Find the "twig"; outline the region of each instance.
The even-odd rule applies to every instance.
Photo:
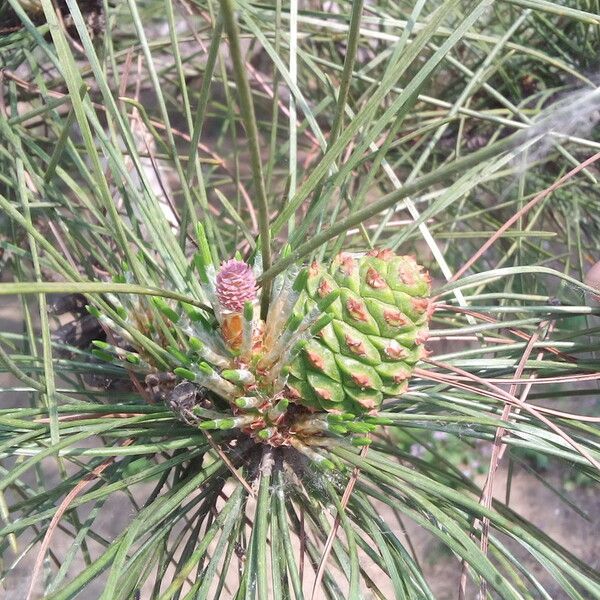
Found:
[[[487,477],[480,496],[480,503],[486,508],[491,508],[495,478],[506,444],[502,440],[506,432],[505,427],[498,427],[494,439]],[[552,326],[547,322],[542,322],[536,332],[531,336],[518,364],[516,372],[517,378],[522,375],[535,343],[540,337],[540,333],[546,329],[548,335]],[[483,553],[487,554],[489,543],[490,518],[484,517],[481,522],[481,536],[480,547]],[[459,593],[459,600],[465,597],[467,580],[467,563],[463,559]],[[501,419],[508,422],[513,406],[507,403],[503,410]],[[484,579],[480,584],[479,598],[485,598],[487,593],[487,583]],[[520,400],[524,401],[532,386],[528,385],[521,395]],[[517,384],[513,383],[508,391],[512,396],[516,393]],[[538,355],[538,361],[542,358],[544,354],[543,349]],[[536,374],[534,372],[531,377],[535,378]],[[476,527],[477,519],[473,527]]]
[[[489,323],[496,323],[501,324],[500,320],[486,314],[466,308],[457,306],[436,303],[436,310],[444,310],[464,314]],[[512,327],[502,327],[506,329],[522,339],[529,341],[530,339],[530,335],[523,331]],[[548,348],[548,351],[569,361],[576,362],[574,358],[554,348]]]
[[[600,472],[600,464],[590,453],[567,434],[563,430],[541,414],[541,412],[533,408],[519,399],[486,380],[454,366],[428,358],[424,361],[442,368],[455,372],[490,389],[501,396],[503,400],[515,404],[538,419],[564,440],[569,445],[588,461],[592,466]],[[524,383],[534,383],[530,380],[524,380]],[[600,378],[600,374],[594,374],[596,378]]]
[[[232,474],[238,481],[246,490],[253,497],[256,495],[249,484],[237,470],[223,451],[214,441],[209,431],[203,430],[203,431],[209,443],[213,449],[218,455],[228,468]]]
[[[495,242],[504,232],[534,206],[551,193],[560,187],[567,181],[580,171],[600,159],[600,151],[575,167],[557,181],[534,197],[531,201],[524,206],[502,225],[461,268],[457,270],[449,281],[455,281],[469,269]]]

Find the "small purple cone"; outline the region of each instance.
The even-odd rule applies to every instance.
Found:
[[[216,277],[216,290],[219,303],[222,308],[234,312],[239,313],[243,311],[246,302],[255,300],[257,296],[257,286],[255,277],[252,270],[245,262],[234,259],[232,259],[223,263]]]

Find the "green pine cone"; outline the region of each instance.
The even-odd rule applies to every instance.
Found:
[[[290,399],[311,409],[350,413],[357,415],[376,411],[385,397],[401,395],[406,389],[415,364],[425,355],[424,345],[432,310],[429,275],[409,256],[396,256],[391,250],[376,250],[359,258],[343,253],[336,257],[328,270],[315,263],[309,267],[305,289],[294,310],[300,315],[307,314],[322,299],[335,290],[340,289],[339,297],[325,310],[335,318],[316,337],[308,342],[288,367],[289,373],[287,384]]]

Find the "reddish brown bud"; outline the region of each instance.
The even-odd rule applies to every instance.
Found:
[[[368,321],[368,314],[365,307],[364,303],[361,301],[353,298],[349,298],[346,303],[346,307],[352,318],[358,321]]]
[[[374,257],[385,261],[389,260],[395,256],[394,252],[389,249],[371,249],[367,254],[367,256]]]
[[[350,254],[346,253],[342,253],[338,255],[339,265],[340,270],[346,275],[351,275],[357,268],[357,262]]]
[[[400,327],[405,325],[408,323],[408,319],[401,311],[397,310],[384,310],[383,317],[387,324],[391,326]]]
[[[371,288],[376,289],[383,289],[388,287],[388,286],[385,280],[377,270],[371,267],[367,270],[366,277],[366,282]]]
[[[309,361],[313,367],[319,370],[324,370],[324,360],[322,356],[315,351],[307,350],[306,354]]]
[[[402,264],[399,267],[397,272],[400,279],[405,285],[410,286],[414,285],[416,281],[414,270],[410,267],[406,265]]]
[[[238,313],[226,315],[221,326],[221,333],[224,339],[233,350],[237,349],[241,346],[243,331],[243,325],[241,315]]]
[[[362,398],[358,399],[359,404],[368,410],[372,410],[376,408],[376,402],[371,398]]]
[[[354,339],[350,336],[346,334],[345,340],[347,345],[351,352],[360,356],[366,356],[366,349],[365,345],[363,341]]]
[[[385,354],[391,358],[397,359],[401,359],[406,358],[408,354],[407,350],[403,347],[395,340],[391,340],[384,350]]]
[[[365,374],[351,374],[351,377],[354,383],[359,387],[365,389],[363,388],[369,387],[370,381],[369,377]]]
[[[412,298],[411,301],[414,310],[420,313],[424,313],[429,310],[430,302],[429,298]]]
[[[394,373],[393,379],[396,384],[399,384],[408,379],[409,379],[409,373],[405,371],[398,371],[395,375]]]
[[[328,390],[324,388],[314,388],[315,393],[322,399],[325,400],[330,401],[332,398],[332,393]]]
[[[324,278],[322,278],[319,284],[317,291],[318,295],[322,298],[328,296],[333,290],[333,288],[328,280]]]
[[[429,331],[427,330],[421,330],[417,335],[415,338],[415,344],[418,345],[422,344],[427,341],[427,340],[429,336]]]

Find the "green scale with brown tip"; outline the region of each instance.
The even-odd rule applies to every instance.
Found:
[[[378,250],[357,258],[347,253],[338,254],[328,270],[315,263],[309,267],[305,288],[295,308],[296,312],[304,316],[322,299],[339,288],[339,296],[326,310],[334,319],[307,343],[288,367],[287,387],[290,399],[311,409],[360,414],[377,411],[384,397],[398,396],[405,392],[415,365],[425,354],[424,343],[426,339],[431,312],[429,275],[412,257],[395,255],[391,250]]]

